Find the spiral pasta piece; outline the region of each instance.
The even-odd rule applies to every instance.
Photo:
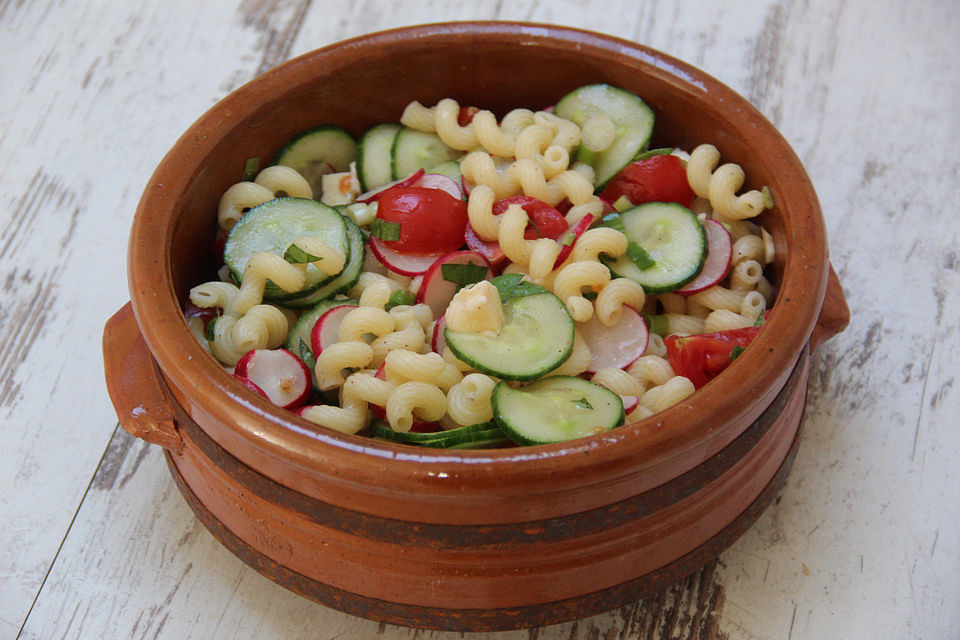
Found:
[[[703,332],[714,332],[745,328],[753,325],[754,321],[743,316],[738,313],[724,309],[720,309],[712,312],[705,318],[703,325]]]
[[[345,404],[353,401],[359,401],[385,407],[391,394],[396,389],[396,385],[386,380],[382,380],[369,373],[363,372],[357,372],[348,376],[342,388],[342,393]]]
[[[608,327],[616,326],[622,318],[622,307],[628,306],[636,310],[642,309],[645,299],[645,294],[640,284],[628,278],[617,278],[602,288],[595,301],[595,311],[600,322]]]
[[[357,399],[345,399],[342,408],[328,405],[312,406],[303,409],[299,414],[304,418],[316,424],[347,434],[355,434],[364,428],[369,420],[369,413],[367,409],[367,403]]]
[[[385,369],[388,376],[403,379],[407,381],[432,382],[444,372],[447,364],[440,355],[435,353],[421,354],[405,349],[396,349],[387,353],[385,357]]]
[[[247,210],[274,199],[274,193],[261,185],[251,182],[240,182],[227,189],[221,197],[218,204],[218,225],[225,230],[230,230],[239,220]]]
[[[590,349],[579,330],[575,328],[574,337],[574,342],[570,356],[557,368],[549,373],[548,376],[561,375],[575,376],[587,371],[592,361],[592,355]]]
[[[645,389],[638,379],[621,369],[611,367],[599,370],[592,376],[590,381],[606,388],[621,396],[634,396],[639,399],[644,393]]]
[[[625,253],[629,242],[625,234],[617,230],[607,227],[599,227],[585,231],[575,242],[569,258],[569,262],[588,261],[597,261],[600,254],[604,254],[612,258],[619,257]]]
[[[735,194],[742,187],[745,180],[744,171],[738,164],[729,163],[716,168],[720,160],[720,153],[713,145],[701,144],[691,153],[687,166],[687,176],[690,186],[698,196],[709,199],[715,213],[723,218],[731,220],[741,220],[756,216],[766,208],[766,202],[762,192],[755,190],[749,191],[739,196]]]
[[[578,322],[586,322],[593,314],[593,304],[582,296],[582,287],[588,287],[595,291],[599,291],[610,282],[610,273],[608,268],[599,262],[591,261],[581,261],[572,263],[562,268],[556,276],[553,284],[554,292],[567,306],[572,318]]]
[[[228,308],[239,293],[239,288],[234,284],[225,282],[211,281],[195,286],[190,290],[189,295],[191,302],[196,306],[202,308],[219,308],[224,309]]]
[[[391,394],[386,405],[386,416],[391,428],[398,432],[409,432],[415,418],[429,422],[434,422],[440,420],[446,412],[447,404],[445,394],[436,386],[422,382],[405,382],[397,387]]]
[[[341,371],[350,368],[364,368],[368,366],[373,358],[373,350],[371,346],[359,341],[339,342],[325,348],[316,358],[315,373],[318,383],[318,387],[322,390],[327,390],[342,386],[345,381]]]
[[[256,177],[254,182],[270,191],[275,198],[285,196],[309,199],[313,197],[312,188],[306,179],[295,169],[282,165],[275,165],[263,169]]]
[[[366,306],[368,307],[357,307],[343,316],[339,328],[338,338],[340,342],[361,341],[368,335],[372,335],[378,338],[382,337],[394,331],[395,327],[395,322],[393,317],[381,308]]]
[[[675,374],[669,362],[663,356],[649,355],[643,355],[636,361],[627,368],[627,372],[632,376],[636,378],[643,387],[662,385],[675,376]]]
[[[455,422],[461,425],[470,425],[488,421],[492,419],[493,415],[490,399],[496,381],[492,378],[483,374],[473,373],[464,377],[461,382],[450,388],[447,394],[447,413]]]
[[[688,378],[681,376],[676,376],[661,385],[655,386],[647,391],[640,400],[640,404],[655,412],[660,412],[695,393],[695,387]]]

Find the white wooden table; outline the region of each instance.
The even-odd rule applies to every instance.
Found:
[[[955,639],[960,637],[960,365],[960,5],[951,0],[902,3],[896,0],[715,2],[471,0],[333,2],[326,0],[0,0],[0,593],[0,638],[453,638],[373,623],[313,605],[266,580],[221,548],[193,516],[170,480],[159,450],[119,431],[103,382],[99,339],[104,320],[126,301],[125,254],[128,229],[139,194],[162,155],[193,120],[231,89],[289,57],[356,34],[402,25],[453,19],[522,19],[580,26],[648,44],[699,66],[745,95],[777,124],[805,163],[822,199],[833,257],[854,315],[849,330],[820,349],[814,358],[802,446],[778,502],[717,563],[650,600],[578,622],[490,637],[587,640],[622,638]]]

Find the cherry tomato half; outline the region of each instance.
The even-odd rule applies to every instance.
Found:
[[[668,361],[676,374],[689,378],[697,390],[722,372],[735,358],[734,351],[736,347],[745,347],[749,345],[760,330],[762,326],[754,326],[740,329],[688,336],[667,336],[664,340],[667,350]]]
[[[387,222],[398,223],[400,227],[398,240],[383,242],[386,246],[395,251],[406,254],[437,255],[455,251],[464,244],[464,234],[468,220],[466,203],[439,189],[419,187],[390,188],[378,201],[377,217]]]
[[[616,202],[623,195],[634,205],[650,202],[674,202],[690,208],[695,195],[688,183],[685,168],[679,158],[673,155],[655,155],[627,166],[612,179],[601,193],[601,197],[611,202]]]
[[[524,237],[529,240],[541,237],[557,239],[566,231],[569,225],[563,216],[557,209],[538,199],[529,196],[517,195],[500,200],[494,203],[492,210],[494,215],[500,215],[505,212],[510,205],[519,204],[528,215],[530,221],[525,231]]]

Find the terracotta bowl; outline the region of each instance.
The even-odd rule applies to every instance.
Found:
[[[454,23],[398,29],[337,43],[285,63],[233,92],[198,120],[166,155],[145,190],[133,223],[129,259],[131,303],[110,320],[104,333],[104,349],[109,389],[124,429],[166,448],[169,466],[186,499],[219,540],[259,571],[300,594],[356,615],[413,626],[469,630],[508,629],[552,623],[611,609],[694,571],[732,542],[755,519],[784,479],[797,443],[806,385],[808,350],[846,326],[848,311],[827,257],[825,231],[816,195],[796,155],[771,124],[743,98],[696,68],[637,44],[565,27],[511,23]],[[488,451],[429,451],[321,430],[251,394],[222,370],[195,342],[179,311],[191,285],[210,279],[215,268],[209,252],[219,195],[240,178],[247,157],[267,159],[292,135],[315,124],[338,123],[358,135],[376,122],[395,121],[410,99],[432,104],[444,96],[501,113],[517,106],[546,107],[576,86],[608,82],[638,93],[657,112],[654,146],[714,143],[727,161],[743,164],[751,188],[769,184],[777,205],[761,220],[776,240],[777,259],[772,271],[780,292],[766,328],[730,369],[687,400],[657,415],[601,435],[562,444]]]

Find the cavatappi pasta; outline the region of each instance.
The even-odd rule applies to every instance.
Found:
[[[684,375],[691,362],[677,358],[687,340],[718,332],[755,333],[774,301],[775,290],[765,270],[777,258],[774,238],[753,219],[773,204],[767,189],[742,191],[746,177],[740,165],[721,162],[721,151],[707,143],[689,151],[664,149],[627,164],[613,179],[598,185],[600,157],[627,145],[615,116],[596,110],[581,121],[562,110],[567,97],[553,110],[514,109],[499,119],[490,111],[467,108],[448,97],[429,107],[413,100],[385,135],[392,135],[390,167],[403,166],[401,136],[424,140],[446,160],[426,177],[395,175],[406,182],[377,194],[364,165],[378,160],[369,149],[322,130],[310,171],[299,172],[283,160],[226,189],[217,206],[217,222],[226,239],[224,281],[203,282],[190,290],[189,328],[204,348],[228,370],[255,351],[287,348],[307,364],[314,392],[299,414],[316,425],[351,434],[371,429],[371,419],[382,420],[374,435],[410,434],[408,442],[487,445],[509,435],[496,409],[497,388],[524,389],[530,381],[568,376],[619,395],[630,422],[648,417],[690,397],[704,381]],[[496,338],[504,326],[502,289],[476,283],[500,274],[516,274],[514,281],[554,294],[573,323],[565,357],[535,377],[510,377],[451,348],[444,339],[447,330]],[[622,221],[646,201],[635,201],[623,172],[643,163],[679,167],[686,192],[678,202],[703,228],[712,223],[722,228],[720,244],[703,243],[698,269],[682,285],[658,288],[623,271],[625,262],[642,272],[667,261]],[[443,191],[462,215],[468,249],[432,253],[409,248],[403,235],[417,220],[389,218],[399,208],[389,199],[405,189]],[[317,233],[300,233],[310,225],[293,217],[247,242],[258,247],[238,265],[230,263],[238,221],[279,198],[343,203]],[[629,342],[627,357],[608,345],[622,339],[623,326],[641,319],[650,334],[640,345]],[[706,278],[712,252],[725,250],[727,266],[713,279]],[[363,161],[338,174],[323,147],[332,155],[358,157]],[[435,229],[441,236],[449,224],[426,225],[413,242],[429,243]],[[466,438],[498,429],[500,437]],[[448,259],[454,253],[469,254],[463,263]],[[561,230],[544,233],[544,219]],[[371,192],[358,198],[356,183]],[[337,194],[322,193],[336,183]],[[318,165],[323,187],[317,192]],[[611,203],[608,194],[622,194]]]

